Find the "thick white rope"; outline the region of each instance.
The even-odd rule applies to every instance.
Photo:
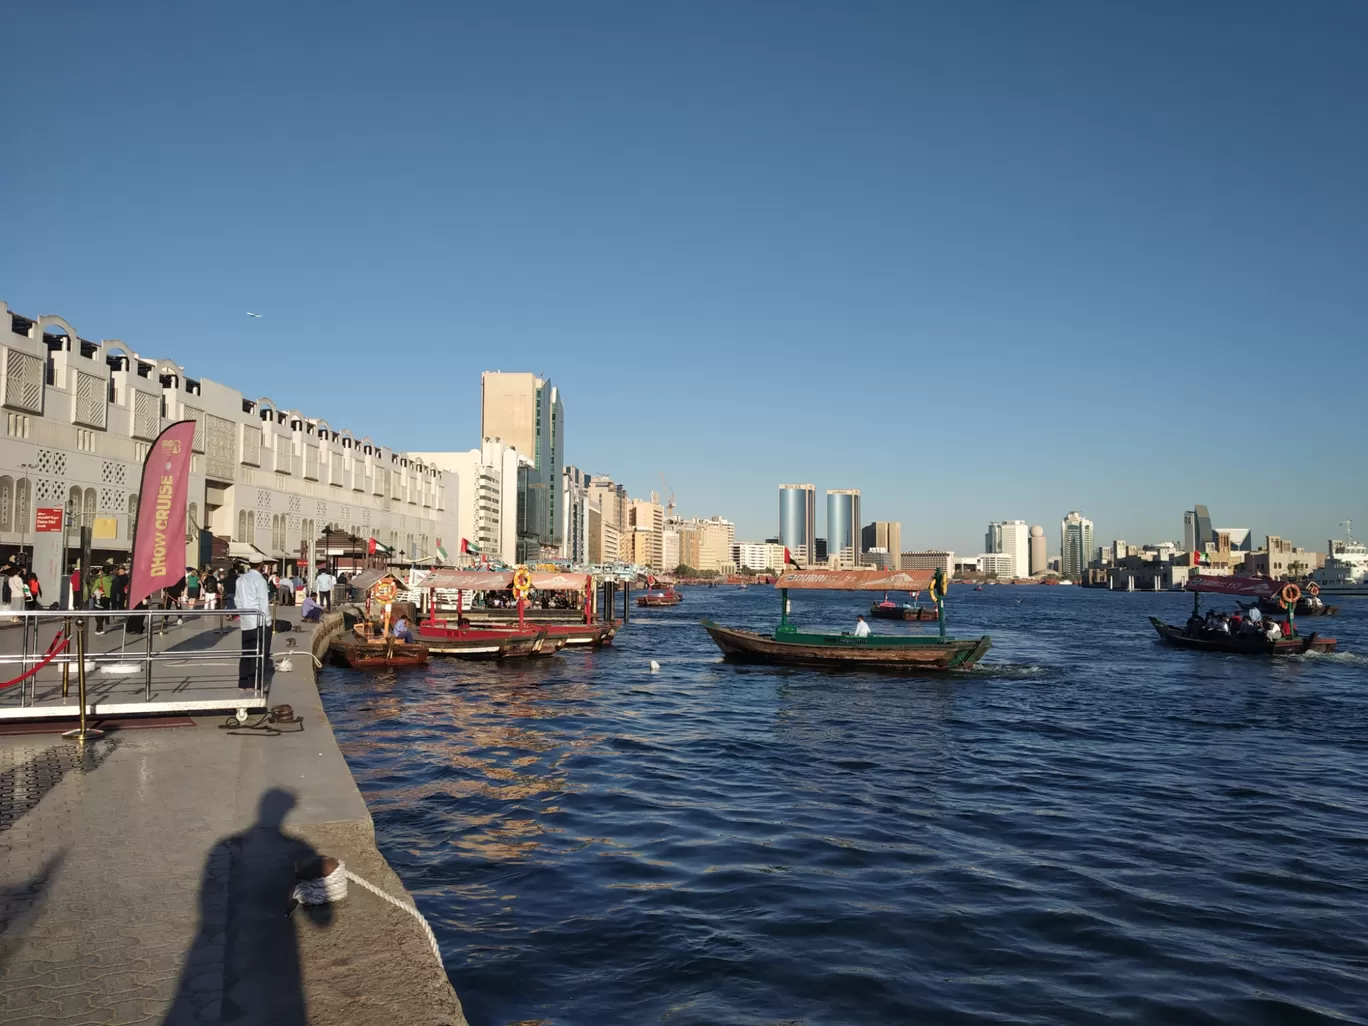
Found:
[[[411,914],[418,922],[422,928],[428,940],[434,956],[440,966],[444,967],[441,951],[434,933],[422,913],[414,906],[402,901],[348,870],[345,870],[346,877],[398,908],[402,909]]]
[[[347,879],[353,881],[392,905],[407,912],[417,920],[428,940],[431,950],[439,965],[444,967],[441,951],[434,933],[426,920],[417,908],[384,891],[346,868],[339,859],[337,867],[332,873],[319,879],[299,881],[294,889],[292,897],[302,904],[317,905],[338,902],[347,898]]]

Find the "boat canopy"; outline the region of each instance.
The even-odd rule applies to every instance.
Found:
[[[510,589],[513,585],[514,572],[438,569],[428,574],[418,586],[429,589],[484,591],[501,591]],[[583,591],[591,577],[586,574],[532,572],[530,576],[532,589],[546,591],[557,590]]]
[[[1188,591],[1270,598],[1279,593],[1284,585],[1283,582],[1263,578],[1232,576],[1196,575],[1189,578],[1185,587]]]
[[[904,591],[915,592],[928,589],[934,578],[935,570],[907,570],[897,571],[873,569],[867,570],[833,570],[813,569],[791,571],[780,576],[774,583],[774,587],[780,589],[800,589],[866,591]]]
[[[349,579],[348,585],[360,591],[367,591],[380,581],[387,578],[393,580],[398,586],[400,590],[407,590],[407,586],[403,579],[388,570],[368,570],[358,573]]]

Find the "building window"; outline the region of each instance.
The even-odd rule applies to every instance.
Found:
[[[13,530],[13,479],[8,476],[2,476],[0,480],[0,531],[7,532]]]
[[[130,542],[134,541],[136,537],[136,527],[138,507],[138,496],[136,492],[129,495],[128,504],[128,520],[127,529],[128,533],[127,537]]]
[[[14,519],[15,529],[24,532],[30,530],[32,525],[31,502],[31,482],[27,477],[17,480],[15,487],[14,510]]]

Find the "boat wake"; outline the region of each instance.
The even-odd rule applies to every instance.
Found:
[[[1291,658],[1302,660],[1325,660],[1336,664],[1359,665],[1368,665],[1368,655],[1354,652],[1330,652],[1308,651],[1297,655]]]
[[[965,670],[955,671],[978,676],[990,676],[1007,679],[1027,679],[1041,677],[1050,672],[1051,668],[1046,666],[1033,664],[993,663],[981,663]]]

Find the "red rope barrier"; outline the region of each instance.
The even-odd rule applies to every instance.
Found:
[[[42,660],[22,675],[12,680],[0,683],[0,691],[23,682],[41,670],[68,646],[71,639],[59,631],[54,637],[48,651]]]

